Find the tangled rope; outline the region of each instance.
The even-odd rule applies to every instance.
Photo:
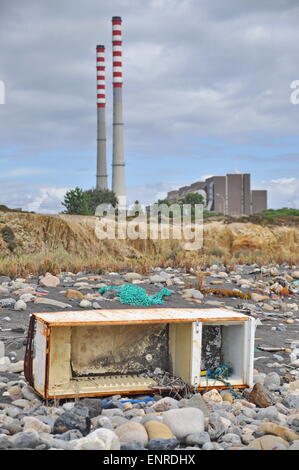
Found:
[[[227,379],[232,375],[233,370],[231,366],[225,365],[220,365],[220,366],[210,369],[206,371],[207,383],[208,386],[208,378],[214,379],[223,382],[228,388],[234,398],[235,398],[239,397],[238,393],[235,392],[230,384]]]

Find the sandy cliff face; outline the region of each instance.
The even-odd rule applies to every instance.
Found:
[[[5,256],[30,254],[61,249],[75,255],[101,255],[106,253],[113,257],[138,257],[144,255],[156,255],[160,253],[170,253],[183,249],[183,240],[98,240],[95,231],[97,218],[86,216],[56,215],[47,215],[24,213],[0,213],[0,255]],[[236,223],[224,224],[222,221],[204,223],[203,247],[201,253],[229,256],[244,252],[275,253],[279,251],[281,255],[290,256],[299,252],[299,227],[278,226],[272,225],[266,226],[250,223]]]

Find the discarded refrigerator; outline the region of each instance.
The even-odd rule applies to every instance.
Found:
[[[227,388],[223,382],[202,374],[203,370],[225,363],[231,367],[232,373],[228,380],[232,387],[241,388],[252,386],[255,320],[250,317],[225,308],[200,309],[196,308],[136,308],[122,309],[37,313],[31,315],[25,357],[25,375],[27,380],[41,397],[47,399],[120,394],[127,395],[153,392],[161,389],[152,372],[158,368],[180,378],[194,391],[215,388]]]

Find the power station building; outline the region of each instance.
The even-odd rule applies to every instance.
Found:
[[[243,174],[228,174],[224,176],[213,176],[203,181],[199,181],[187,186],[182,187],[175,191],[168,192],[167,197],[168,200],[176,201],[190,193],[198,193],[203,195],[205,199],[205,209],[211,211],[220,212],[226,215],[237,216],[255,214],[267,209],[267,190],[251,190],[251,176],[248,172]]]

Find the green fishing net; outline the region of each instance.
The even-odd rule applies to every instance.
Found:
[[[158,293],[152,295],[148,295],[145,289],[135,285],[131,284],[124,284],[120,286],[107,286],[102,288],[97,291],[101,294],[105,292],[110,289],[117,290],[120,301],[123,304],[144,306],[146,307],[157,304],[164,304],[163,296],[170,296],[172,292],[166,288],[161,289]]]

